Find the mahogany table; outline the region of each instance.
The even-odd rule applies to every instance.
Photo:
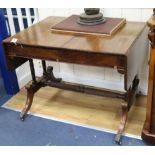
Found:
[[[139,47],[142,43],[143,37],[146,31],[146,24],[141,22],[127,22],[125,26],[122,28],[110,38],[100,36],[65,34],[60,34],[51,32],[51,26],[59,22],[65,18],[59,17],[48,17],[48,18],[26,29],[3,41],[4,48],[7,62],[9,70],[14,70],[25,62],[29,60],[32,77],[32,84],[26,86],[27,92],[27,98],[25,106],[22,111],[20,115],[21,120],[24,120],[27,113],[31,107],[34,95],[41,87],[50,86],[70,90],[86,93],[106,96],[111,97],[122,98],[125,102],[122,103],[122,112],[121,119],[115,141],[121,144],[121,139],[125,126],[127,118],[128,112],[133,102],[133,99],[136,93],[139,81],[138,74],[140,66],[142,65],[146,50],[139,50]],[[105,67],[116,68],[118,72],[124,75],[124,90],[123,92],[104,89],[83,85],[72,83],[65,82],[61,79],[54,76],[53,71],[53,67],[50,66],[46,67],[46,61],[44,60],[49,60],[63,62],[95,66]],[[35,69],[33,63],[33,58],[42,59],[43,75],[38,81],[36,78],[35,73]],[[17,42],[12,42],[13,37],[14,38],[18,39]]]

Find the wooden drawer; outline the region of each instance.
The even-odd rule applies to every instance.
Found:
[[[98,66],[114,67],[116,66],[120,69],[125,69],[126,63],[126,57],[122,55],[118,55],[102,53],[98,53],[82,51],[79,52],[79,51],[63,49],[51,48],[38,47],[32,46],[24,46],[9,44],[7,44],[9,51],[7,51],[7,55],[12,57],[17,56],[15,57],[33,58],[49,60],[56,61],[65,62],[70,63],[87,65]]]

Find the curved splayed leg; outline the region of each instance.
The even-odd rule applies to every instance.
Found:
[[[27,113],[31,107],[33,101],[34,93],[31,89],[30,87],[28,88],[27,89],[27,96],[26,103],[21,113],[20,114],[20,118],[23,122],[25,120]]]
[[[122,106],[122,113],[121,120],[119,126],[119,128],[117,134],[115,138],[115,142],[120,145],[121,145],[122,135],[125,128],[126,123],[128,114],[128,108],[127,104],[123,103]]]

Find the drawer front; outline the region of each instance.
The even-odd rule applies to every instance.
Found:
[[[121,69],[125,69],[126,63],[126,61],[125,56],[120,55],[116,55],[99,53],[88,52],[78,51],[74,51],[62,49],[55,49],[39,47],[33,47],[27,46],[21,47],[23,46],[17,46],[13,45],[12,48],[8,54],[10,56],[20,57],[29,58],[34,58],[48,60],[64,62],[69,63],[79,64],[97,66],[101,66],[112,67],[112,68],[117,66],[117,67]]]
[[[67,51],[60,51],[59,54],[59,60],[63,62],[73,63],[78,64],[88,65],[99,66],[112,67],[112,68],[117,66],[119,68],[126,68],[124,67],[125,65],[125,60],[123,56],[117,55],[119,56],[106,54],[87,52],[71,51],[65,50]]]

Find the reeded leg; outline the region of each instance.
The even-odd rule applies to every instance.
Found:
[[[117,142],[120,146],[121,143],[122,135],[125,128],[126,123],[128,114],[128,112],[130,109],[134,101],[134,99],[136,95],[137,90],[139,82],[138,76],[135,76],[134,81],[133,79],[133,83],[132,85],[127,92],[126,98],[126,102],[128,103],[123,103],[122,106],[122,113],[121,120],[119,126],[119,128],[117,134],[115,138],[116,144]]]
[[[27,96],[26,103],[20,115],[20,118],[23,122],[25,118],[27,113],[31,107],[33,101],[34,93],[31,87],[27,87],[26,90],[27,88]]]
[[[128,114],[128,108],[127,104],[123,103],[122,106],[122,114],[121,119],[118,130],[117,134],[115,138],[115,142],[119,144],[120,145],[121,145],[122,135],[125,128],[126,123]]]
[[[33,61],[32,59],[29,60],[30,66],[30,67],[32,78],[32,84],[31,84],[28,86],[26,86],[27,92],[27,99],[24,107],[20,115],[20,118],[23,122],[25,118],[27,113],[31,107],[33,100],[33,99],[35,92],[37,92],[40,88],[44,86],[44,83],[42,81],[42,79],[41,79],[37,81],[35,75],[35,71]]]
[[[30,109],[32,104],[34,95],[40,88],[45,86],[43,82],[42,84],[42,79],[40,79],[40,81],[35,82],[37,83],[32,83],[32,84],[26,87],[27,91],[27,97],[25,105],[20,115],[20,118],[23,122],[25,118],[27,113]]]

